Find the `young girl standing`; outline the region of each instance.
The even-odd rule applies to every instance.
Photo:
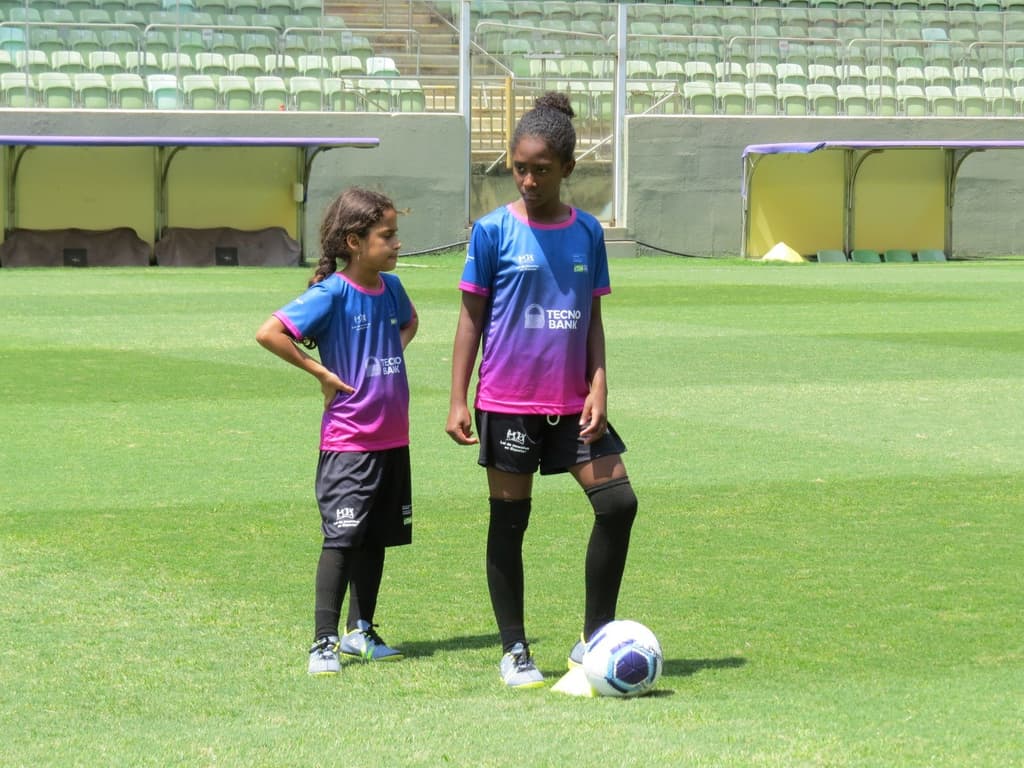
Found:
[[[486,215],[474,224],[460,287],[462,304],[454,342],[451,399],[446,431],[458,444],[479,444],[479,463],[487,468],[490,513],[486,553],[487,582],[504,652],[499,668],[505,684],[515,689],[543,686],[543,676],[533,662],[524,627],[523,537],[530,517],[533,475],[539,467],[541,474],[570,473],[588,497],[595,515],[585,559],[585,603],[581,638],[568,654],[570,667],[582,661],[584,643],[600,626],[614,619],[637,502],[621,458],[626,447],[608,422],[605,347],[600,298],[611,291],[602,227],[595,218],[560,201],[560,185],[574,171],[575,132],[570,121],[574,113],[565,94],[548,93],[519,121],[510,144],[513,176],[521,198]],[[479,438],[474,436],[466,396],[478,350],[483,346],[475,400],[475,422]]]
[[[308,672],[313,676],[339,673],[341,656],[373,661],[401,659],[401,652],[386,645],[375,630],[373,621],[383,570],[386,547],[411,543],[412,514],[409,451],[409,391],[403,351],[418,330],[417,314],[399,279],[388,273],[396,267],[399,247],[396,207],[387,196],[355,187],[342,193],[327,209],[320,230],[321,259],[305,293],[275,313],[259,329],[256,339],[263,347],[318,379],[324,400],[315,488],[322,520],[323,545],[316,574],[314,644],[310,650]],[[339,636],[340,612],[346,590],[350,593],[346,634]],[[319,348],[319,361],[297,345]]]

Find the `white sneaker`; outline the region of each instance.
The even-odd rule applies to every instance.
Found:
[[[340,672],[339,645],[339,637],[333,635],[318,639],[310,649],[308,671],[309,675],[318,676],[336,675]]]
[[[500,671],[503,680],[508,687],[518,689],[524,689],[540,687],[544,685],[544,677],[534,664],[531,654],[527,645],[518,642],[502,658],[500,664]]]

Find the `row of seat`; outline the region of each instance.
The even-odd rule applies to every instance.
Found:
[[[298,74],[316,77],[350,77],[354,76],[397,77],[401,74],[392,57],[371,57],[365,60],[349,55],[323,56],[319,54],[304,54],[296,57],[286,54],[268,54],[261,56],[244,53],[223,54],[205,51],[195,55],[170,52],[157,56],[149,52],[128,51],[123,54],[113,51],[94,51],[85,56],[76,51],[56,51],[49,55],[38,50],[16,51],[13,55],[0,49],[0,72],[22,72],[32,75],[50,71],[72,74],[89,72],[107,75],[122,72],[153,74],[161,72],[181,74],[199,73],[212,75],[237,74],[252,77],[265,74]]]
[[[0,74],[0,106],[14,108],[161,109],[309,111],[424,111],[426,107],[425,93],[418,80],[353,80],[338,78],[259,76],[252,78],[235,75],[212,76],[194,74],[179,78],[172,74],[155,74],[146,76],[130,73],[116,73],[107,78],[95,73],[41,73],[35,77],[17,72]]]
[[[36,49],[48,54],[59,51],[75,51],[85,56],[95,51],[106,50],[124,54],[131,51],[145,51],[158,56],[171,51],[193,55],[203,52],[224,53],[248,53],[261,56],[272,53],[284,53],[294,56],[315,52],[324,55],[353,55],[365,60],[375,55],[374,47],[365,36],[323,33],[272,35],[259,32],[234,33],[222,28],[215,28],[206,33],[201,31],[152,28],[141,35],[119,28],[96,31],[86,28],[72,28],[60,32],[55,29],[30,29],[28,36],[23,28],[0,25],[0,50],[12,53],[27,49]]]
[[[923,262],[943,262],[948,261],[945,252],[940,249],[922,249],[915,251],[904,249],[888,249],[882,252],[869,249],[853,249],[848,255],[844,250],[834,249],[823,249],[816,252],[816,259],[818,263],[845,263],[849,262],[864,263],[902,263]]]
[[[248,16],[258,13],[269,13],[281,15],[296,14],[314,14],[322,12],[323,3],[319,0],[30,0],[28,4],[15,0],[0,0],[0,13],[24,13],[26,4],[30,15],[34,12],[39,14],[53,10],[69,10],[77,14],[85,11],[102,10],[112,14],[125,10],[136,11],[144,14],[167,11],[197,11],[210,13],[214,15],[232,13]]]
[[[1016,117],[1024,114],[1024,87],[930,86],[877,84],[836,86],[826,83],[768,83],[731,81],[675,83],[647,83],[635,81],[627,83],[627,106],[630,111],[660,114],[863,117]],[[556,81],[554,87],[568,94],[577,117],[584,121],[594,120],[604,123],[612,118],[614,94],[611,84],[603,81]]]
[[[343,29],[347,26],[343,17],[335,14],[286,14],[256,13],[247,15],[235,14],[212,14],[200,11],[155,11],[147,14],[134,10],[126,10],[111,12],[101,9],[85,9],[76,13],[64,7],[40,12],[32,8],[26,9],[20,8],[5,12],[0,11],[0,21],[10,24],[59,25],[111,25],[130,26],[142,29],[152,26],[229,27],[258,27],[272,29],[278,32],[292,28],[305,29],[319,27],[334,29]]]

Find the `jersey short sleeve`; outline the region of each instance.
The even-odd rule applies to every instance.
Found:
[[[480,219],[474,226],[460,284],[462,290],[489,298],[482,340],[482,353],[475,404],[480,409],[506,413],[570,414],[580,411],[589,392],[587,376],[587,341],[594,298],[611,292],[602,226],[593,216],[574,209],[567,221],[552,225],[541,225],[520,219],[506,206]]]
[[[384,273],[379,289],[369,290],[353,283],[343,274],[335,273],[309,289],[275,314],[296,339],[315,338],[321,362],[344,382],[355,388],[353,393],[339,393],[323,414],[320,446],[322,450],[343,451],[372,451],[408,445],[409,390],[400,330],[411,322],[416,311],[397,276]]]

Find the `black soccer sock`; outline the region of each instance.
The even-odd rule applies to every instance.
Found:
[[[349,550],[324,547],[321,553],[316,574],[314,619],[315,623],[315,638],[341,634],[338,630],[341,606],[348,581],[348,572],[351,561]]]
[[[522,548],[524,535],[527,528],[531,507],[531,499],[509,501],[491,498],[490,503],[490,518],[487,541],[486,560],[487,579],[490,596],[503,648],[506,653],[518,642],[526,643],[524,623],[524,586]]]
[[[352,563],[349,591],[350,598],[347,621],[347,628],[354,629],[358,620],[363,619],[372,625],[382,579],[385,556],[384,546],[375,546],[365,549],[354,550],[352,554]]]
[[[585,569],[585,594],[584,637],[588,639],[602,626],[615,618],[618,597],[628,552],[631,529],[637,511],[637,500],[628,478],[620,478],[586,489],[595,514],[593,527],[588,546]]]

